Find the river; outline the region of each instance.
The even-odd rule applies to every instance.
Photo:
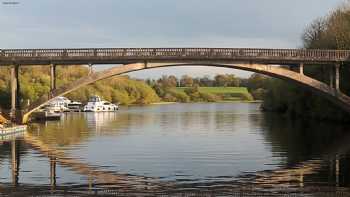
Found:
[[[43,123],[34,123],[29,126],[28,132],[14,139],[0,141],[0,192],[23,194],[123,194],[127,195],[138,194],[169,194],[196,193],[229,195],[233,193],[286,193],[315,195],[326,192],[341,194],[349,192],[350,182],[350,153],[350,134],[348,126],[312,121],[305,122],[289,119],[277,114],[261,113],[258,103],[194,103],[190,104],[178,104],[123,107],[116,113],[75,113],[65,114],[61,120]]]

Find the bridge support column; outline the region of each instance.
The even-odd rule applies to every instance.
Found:
[[[336,64],[335,67],[335,87],[337,91],[340,91],[340,64]]]
[[[50,67],[50,91],[52,91],[56,89],[56,66],[55,64],[51,64]]]
[[[16,109],[19,109],[20,102],[19,91],[20,93],[19,78],[19,65],[15,65],[11,67],[11,113],[10,115],[12,119],[15,119],[16,117]]]
[[[332,66],[328,68],[330,69],[329,72],[329,86],[332,88],[334,88],[334,76],[332,75],[334,75],[333,71],[333,67]]]
[[[93,72],[93,64],[89,64],[88,67],[89,65],[89,74],[90,76]]]
[[[299,66],[299,73],[302,75],[304,75],[304,63],[301,63]]]

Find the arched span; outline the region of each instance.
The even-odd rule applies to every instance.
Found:
[[[93,83],[97,81],[118,75],[141,70],[165,67],[184,66],[206,66],[230,68],[248,71],[262,74],[288,81],[309,89],[325,97],[342,109],[350,113],[350,97],[338,91],[324,83],[299,73],[286,69],[277,66],[256,64],[233,64],[211,63],[188,63],[139,63],[117,66],[109,69],[91,74],[65,86],[59,88],[51,92],[49,97],[45,96],[41,98],[28,108],[22,119],[24,124],[26,123],[31,113],[47,103],[54,98],[71,92],[79,88]]]

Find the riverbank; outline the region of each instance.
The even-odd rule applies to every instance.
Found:
[[[245,101],[247,100],[222,100],[224,101],[208,102],[186,102],[189,103],[193,103],[191,104],[200,103],[263,103],[263,101],[261,100]],[[147,104],[145,105],[165,105],[174,104],[183,103],[181,102],[169,102],[163,101],[165,102],[158,102]],[[138,104],[132,104],[130,105],[126,105],[129,106],[141,106]]]
[[[156,102],[154,103],[149,104],[152,105],[161,105],[174,104],[179,103],[177,102]]]

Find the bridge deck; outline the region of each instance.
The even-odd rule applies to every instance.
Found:
[[[217,61],[231,63],[254,63],[277,64],[297,64],[301,63],[308,64],[330,64],[350,61],[350,50],[321,50],[317,49],[313,50],[299,49],[277,49],[231,48],[82,48],[80,49],[6,49],[0,50],[0,65],[9,65],[13,64],[26,65],[33,65],[60,64],[64,65],[75,64],[120,64],[149,61],[150,62],[191,62],[198,63],[213,62]]]

